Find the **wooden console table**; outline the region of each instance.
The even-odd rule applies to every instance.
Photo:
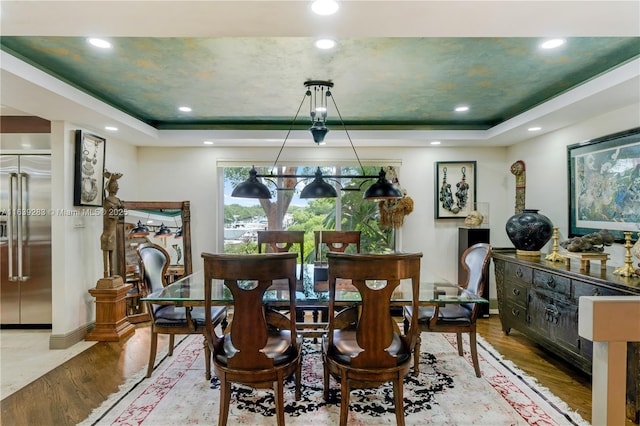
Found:
[[[640,278],[621,277],[613,274],[613,268],[599,269],[592,271],[586,268],[581,272],[577,261],[572,266],[570,258],[568,263],[546,261],[543,254],[538,258],[516,256],[515,249],[506,249],[494,248],[492,252],[494,264],[499,313],[504,332],[508,334],[512,328],[517,330],[546,349],[556,354],[589,375],[592,371],[593,343],[578,335],[578,308],[580,296],[621,296],[640,295]],[[628,343],[627,350],[626,416],[636,423],[640,423],[640,343]]]

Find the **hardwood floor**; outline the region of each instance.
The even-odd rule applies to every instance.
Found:
[[[545,387],[568,404],[573,410],[577,412],[587,421],[591,421],[591,377],[532,342],[516,330],[512,329],[508,337],[502,330],[500,321],[497,315],[491,315],[490,319],[478,319],[477,324],[477,332],[489,343],[506,359],[512,362],[523,371],[536,379],[541,386]]]
[[[123,343],[112,343],[100,342],[39,379],[1,401],[1,424],[18,426],[45,425],[74,425],[83,420],[126,380],[131,375],[145,367],[148,361],[149,327],[139,324],[134,335]],[[488,319],[478,320],[478,333],[506,358],[528,374],[535,377],[539,383],[561,398],[587,421],[591,420],[591,390],[590,377],[546,352],[515,331],[508,336],[504,336],[497,314]],[[165,349],[168,341],[165,335],[159,337],[159,348]]]

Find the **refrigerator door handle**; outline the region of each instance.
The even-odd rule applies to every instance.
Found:
[[[24,253],[25,233],[26,226],[24,222],[27,219],[26,210],[28,206],[25,203],[25,192],[28,198],[28,175],[25,173],[18,173],[18,208],[20,209],[20,213],[17,217],[17,262],[18,274],[17,281],[25,281],[29,279],[25,271]],[[28,238],[28,233],[25,237]]]
[[[18,173],[10,173],[9,198],[9,211],[7,217],[7,229],[8,261],[8,277],[10,281],[14,281],[18,280],[18,277],[14,275],[14,259],[15,255],[14,250],[14,221],[16,217],[16,207],[14,197],[16,191],[13,189],[17,187]]]

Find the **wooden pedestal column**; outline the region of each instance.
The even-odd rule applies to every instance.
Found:
[[[132,284],[124,284],[121,278],[118,275],[119,281],[114,280],[112,288],[101,288],[109,286],[103,281],[108,279],[100,280],[96,288],[89,289],[89,293],[96,299],[96,323],[94,329],[84,339],[88,341],[119,341],[124,338],[135,332],[135,328],[128,320],[126,316],[126,297],[128,290],[132,288]],[[112,279],[117,277],[109,277]]]

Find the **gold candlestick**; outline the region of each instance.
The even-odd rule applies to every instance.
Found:
[[[558,245],[559,247],[558,241],[559,237],[558,236],[558,227],[553,227],[553,248],[552,253],[548,254],[545,258],[546,260],[553,261],[562,261],[565,259],[564,256],[560,255],[558,251]]]
[[[632,247],[631,240],[632,232],[624,232],[625,240],[624,248],[626,248],[625,261],[624,265],[615,269],[613,273],[625,277],[630,277],[637,276],[636,272],[632,265],[631,248]]]

